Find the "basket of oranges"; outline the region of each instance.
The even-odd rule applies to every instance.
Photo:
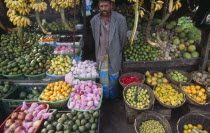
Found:
[[[202,86],[196,84],[185,82],[187,83],[181,83],[180,86],[181,89],[186,95],[187,102],[194,105],[208,105],[210,102],[210,100],[209,93],[206,92],[206,88],[205,90]]]
[[[66,105],[70,96],[70,91],[71,93],[72,86],[64,81],[59,81],[57,82],[56,82],[48,84],[44,91],[43,91],[39,97],[38,101],[42,103],[46,103],[50,105],[51,108],[62,108],[66,107]]]

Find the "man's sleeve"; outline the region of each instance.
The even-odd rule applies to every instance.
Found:
[[[90,22],[92,31],[93,38],[95,39],[95,31],[94,28],[95,30],[94,25],[94,18],[92,18]]]
[[[126,41],[127,29],[127,24],[126,19],[124,16],[122,20],[119,28],[120,28],[120,39],[122,47],[122,50],[124,46]]]

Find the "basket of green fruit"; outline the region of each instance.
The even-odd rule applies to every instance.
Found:
[[[210,132],[210,128],[209,123],[210,123],[210,119],[205,116],[198,113],[189,113],[185,115],[180,118],[177,123],[177,132],[180,133],[208,133]]]
[[[123,93],[123,97],[125,102],[129,107],[134,109],[137,110],[146,110],[150,108],[154,103],[155,99],[154,95],[150,87],[144,84],[136,83],[132,83],[128,85],[124,88]]]
[[[187,82],[191,82],[192,81],[191,74],[190,74],[187,72],[180,70],[172,69],[170,69],[166,71],[166,73],[171,81],[173,83],[177,85],[181,84],[179,83]]]
[[[206,87],[206,92],[207,90],[208,95],[210,95],[210,85],[209,83]]]
[[[161,114],[153,111],[146,111],[148,112],[143,112],[137,116],[134,122],[134,125],[136,133],[172,133],[171,127],[169,123],[165,117]]]
[[[185,95],[176,85],[172,84],[158,84],[158,85],[154,87],[153,91],[156,98],[160,104],[168,108],[176,108],[182,106],[184,104],[186,100]]]
[[[195,71],[191,72],[191,73],[193,81],[200,85],[205,85],[210,84],[210,73],[205,71]]]
[[[128,84],[133,83],[144,83],[145,77],[143,74],[135,72],[129,72],[131,73],[126,73],[121,75],[119,79],[119,82],[124,89]]]
[[[153,87],[160,83],[169,83],[170,80],[169,79],[167,75],[161,72],[157,71],[148,71],[145,73],[146,77],[146,83],[151,87]]]

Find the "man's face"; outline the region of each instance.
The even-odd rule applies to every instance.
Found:
[[[111,3],[107,2],[99,2],[99,8],[102,16],[109,16],[111,11]]]

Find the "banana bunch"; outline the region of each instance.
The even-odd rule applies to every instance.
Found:
[[[160,0],[159,0],[155,2],[155,9],[154,10],[156,11],[161,10],[164,2]]]
[[[32,2],[30,5],[31,9],[33,9],[38,12],[45,11],[47,8],[47,3],[45,2]]]
[[[144,11],[142,10],[139,11],[139,15],[142,19],[144,15]]]
[[[8,18],[9,17],[16,15],[17,15],[16,11],[12,9],[8,9],[7,14]]]
[[[60,11],[60,8],[65,8],[69,7],[73,8],[74,6],[74,0],[51,0],[50,5],[51,7],[57,11]],[[76,5],[80,5],[80,0],[76,0]]]
[[[26,26],[31,24],[29,23],[31,23],[29,18],[22,16],[14,15],[10,17],[10,21],[14,23],[13,24],[18,26],[19,27],[26,27]]]
[[[176,11],[175,10],[177,11],[180,7],[181,9],[182,5],[180,1],[181,0],[177,0],[172,9],[172,11]]]

